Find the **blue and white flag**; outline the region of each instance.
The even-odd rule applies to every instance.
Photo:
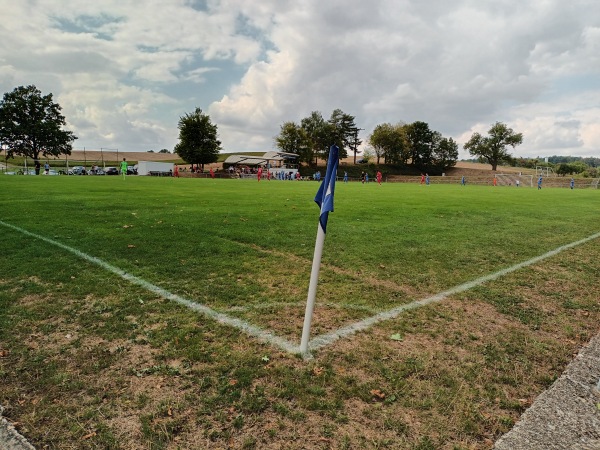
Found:
[[[339,162],[339,148],[333,144],[330,148],[328,162],[325,177],[315,197],[315,201],[321,209],[319,221],[323,231],[326,232],[327,222],[329,212],[334,212],[334,205],[333,205],[336,176]]]
[[[330,149],[326,173],[324,180],[320,186],[315,198],[315,202],[319,205],[320,209],[319,229],[318,229],[312,266],[302,335],[299,351],[304,355],[308,354],[308,348],[312,318],[316,296],[320,266],[327,226],[328,214],[334,210],[333,204],[335,184],[339,159],[339,150],[337,146],[333,145]]]

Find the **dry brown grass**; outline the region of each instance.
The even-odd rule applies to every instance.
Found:
[[[80,311],[76,315],[56,312],[54,316],[27,322],[15,328],[15,342],[7,342],[11,354],[0,359],[3,376],[2,402],[19,430],[41,448],[206,449],[248,448],[285,449],[389,448],[489,449],[500,434],[507,431],[533,399],[557,377],[573,355],[598,329],[600,316],[597,301],[590,295],[598,289],[584,269],[596,256],[578,248],[566,263],[557,259],[434,305],[410,312],[323,349],[310,362],[276,351],[243,335],[186,312],[160,309],[162,301],[146,299],[147,310],[117,318],[134,329],[133,335],[111,338],[79,322],[78,315],[93,314],[99,324],[113,322],[119,311],[94,311],[94,305],[118,304],[120,299],[87,297],[85,301],[48,294],[17,296],[20,307],[33,313],[47,308],[49,304],[60,305],[60,311]],[[275,329],[291,333],[300,327],[302,308],[282,307],[268,319]],[[315,321],[316,333],[334,329],[346,312],[321,306]],[[201,346],[206,357],[190,359],[190,346]],[[502,302],[512,297],[520,302],[515,310]],[[564,307],[568,299],[580,301],[579,307]],[[542,320],[529,322],[523,311]],[[389,339],[396,332],[403,337],[400,341]]]

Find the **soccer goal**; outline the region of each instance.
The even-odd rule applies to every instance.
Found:
[[[49,159],[47,160],[40,160],[41,168],[41,174],[43,174],[45,170],[45,164],[48,164],[51,174],[72,175],[76,175],[87,174],[91,169],[91,165],[89,161],[83,160],[57,159]]]
[[[556,176],[556,175],[551,167],[545,166],[536,166],[536,176],[539,177],[539,176],[546,177]]]
[[[496,174],[497,183],[498,185],[513,186],[520,187],[518,186],[529,187],[533,187],[533,175],[525,175],[516,173],[512,174]]]
[[[42,172],[44,168],[44,164],[48,163],[51,170],[59,174],[74,175],[81,175],[102,173],[104,166],[104,161],[94,156],[90,158],[82,159],[71,159],[65,155],[64,159],[55,159],[41,160]]]

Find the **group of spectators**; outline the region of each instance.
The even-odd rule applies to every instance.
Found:
[[[40,162],[36,160],[34,165],[35,173],[36,175],[40,175],[41,170],[41,166]],[[50,166],[48,162],[47,161],[44,165],[44,174],[47,175],[50,173]]]

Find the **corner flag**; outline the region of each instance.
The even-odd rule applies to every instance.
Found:
[[[300,347],[300,353],[304,355],[308,355],[308,343],[315,301],[323,247],[329,212],[333,212],[334,209],[333,204],[336,176],[339,162],[339,150],[337,146],[333,145],[330,149],[326,174],[324,180],[319,188],[314,201],[320,206],[320,215],[310,280],[303,330]]]
[[[328,217],[328,213],[334,211],[333,203],[336,177],[339,160],[339,148],[333,144],[330,149],[328,161],[325,178],[318,191],[315,197],[315,201],[321,209],[320,217],[319,221],[324,232],[326,232]]]

